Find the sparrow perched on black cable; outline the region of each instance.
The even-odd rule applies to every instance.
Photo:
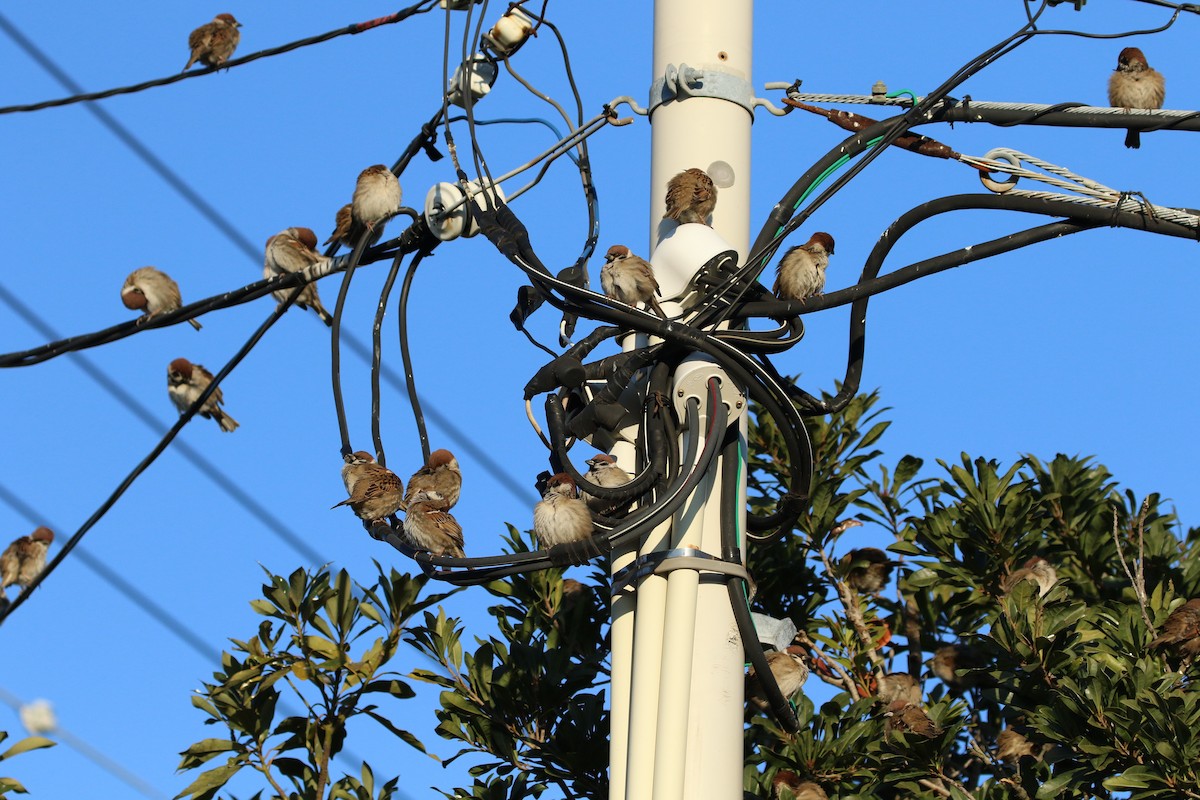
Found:
[[[583,476],[590,482],[598,486],[609,488],[621,486],[630,482],[633,476],[618,466],[616,458],[608,454],[601,453],[588,460],[589,471]],[[630,500],[613,500],[603,499],[581,490],[582,495],[589,508],[594,513],[609,517],[629,506]]]
[[[352,219],[373,233],[377,225],[381,228],[383,224],[399,211],[402,193],[398,179],[387,166],[378,163],[363,170],[358,177],[351,205]]]
[[[449,512],[446,500],[434,491],[422,490],[417,492],[408,499],[403,529],[409,540],[419,549],[427,551],[434,555],[465,558],[462,527]]]
[[[829,256],[834,253],[834,240],[828,233],[818,232],[813,234],[805,244],[791,248],[780,261],[773,291],[778,299],[802,301],[821,294],[826,282],[826,271],[829,261]]]
[[[325,256],[316,251],[317,237],[311,229],[303,227],[290,227],[267,239],[266,243],[263,275],[267,280],[286,273],[301,272],[310,267],[328,260]],[[333,326],[333,317],[322,305],[315,281],[306,283],[293,304],[303,309],[312,308],[326,325]],[[288,288],[274,291],[273,295],[278,302],[285,302],[295,288]]]
[[[347,499],[335,504],[332,508],[347,505],[368,525],[384,520],[405,507],[403,481],[389,469],[377,463],[369,453],[359,451],[350,455],[342,469],[343,480],[349,494]]]
[[[49,545],[53,542],[54,534],[50,529],[43,526],[36,529],[32,534],[16,538],[0,555],[0,599],[8,586],[17,585],[24,591],[44,569]]]
[[[194,403],[213,380],[213,375],[200,364],[194,364],[183,358],[177,358],[170,363],[168,369],[168,390],[170,397],[180,414],[185,413]],[[214,419],[222,431],[231,432],[240,426],[231,416],[220,407],[223,402],[223,392],[219,386],[211,393],[198,412],[201,417]]]
[[[197,28],[189,36],[188,42],[191,53],[183,72],[188,71],[197,60],[209,67],[220,67],[232,56],[241,38],[238,29],[242,26],[231,14],[223,13],[217,15],[212,21]]]
[[[535,505],[533,513],[533,527],[540,548],[545,549],[561,544],[586,540],[593,534],[592,516],[587,504],[577,496],[576,484],[568,473],[559,473],[549,478],[542,500]]]
[[[1108,86],[1108,97],[1110,106],[1129,109],[1162,109],[1165,97],[1165,80],[1163,75],[1149,66],[1144,55],[1140,49],[1133,47],[1127,47],[1120,52],[1116,69],[1110,76]],[[1126,148],[1140,148],[1140,132],[1135,129],[1128,129],[1125,141]]]
[[[445,449],[431,451],[428,463],[410,476],[405,495],[406,502],[411,502],[411,498],[421,491],[435,492],[445,501],[447,509],[452,508],[458,501],[461,492],[462,478],[458,462],[452,453]]]
[[[614,245],[607,250],[604,265],[601,269],[600,280],[604,294],[608,297],[639,309],[644,302],[661,318],[667,317],[654,295],[659,294],[659,285],[654,275],[652,266],[645,260],[635,255],[625,245]]]
[[[126,308],[145,312],[141,320],[149,319],[157,315],[172,312],[181,308],[182,302],[179,286],[169,275],[151,266],[146,266],[133,271],[126,279],[121,291],[121,299]],[[196,319],[188,319],[188,323],[199,331],[202,326]]]

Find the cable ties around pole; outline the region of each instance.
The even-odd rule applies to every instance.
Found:
[[[616,594],[630,588],[632,584],[651,575],[661,575],[680,569],[711,572],[736,577],[750,583],[751,579],[746,567],[739,563],[725,560],[694,547],[683,547],[665,551],[657,551],[641,555],[636,560],[620,570],[613,575],[612,593]]]

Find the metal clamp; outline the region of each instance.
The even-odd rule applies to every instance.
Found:
[[[756,103],[753,87],[749,81],[739,76],[713,68],[694,68],[682,63],[677,67],[673,64],[668,64],[664,75],[651,85],[648,108],[651,115],[657,107],[673,100],[695,97],[707,97],[727,100],[741,106],[752,114]]]
[[[651,575],[662,575],[678,569],[687,569],[710,572],[734,576],[746,581],[752,588],[751,594],[753,595],[754,584],[746,568],[739,563],[729,562],[693,547],[688,546],[667,551],[657,551],[640,556],[632,563],[613,574],[613,594],[626,590],[633,583]]]

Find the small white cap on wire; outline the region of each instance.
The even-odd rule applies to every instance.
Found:
[[[431,232],[441,241],[450,241],[459,237],[470,238],[479,233],[479,227],[468,207],[464,193],[458,183],[442,182],[434,185],[427,194],[424,209],[425,220]],[[501,187],[491,187],[490,181],[485,178],[480,181],[473,181],[468,184],[468,191],[474,203],[481,209],[486,209],[490,202],[494,207],[497,197],[501,202],[506,198]],[[485,194],[485,187],[491,188]],[[492,196],[489,202],[488,193]]]
[[[497,68],[483,53],[475,53],[469,59],[458,66],[447,87],[448,100],[452,104],[465,108],[464,90],[470,93],[472,105],[488,93],[497,78]]]
[[[57,728],[57,721],[51,702],[40,698],[22,706],[19,711],[21,722],[30,735],[43,735],[54,732]]]

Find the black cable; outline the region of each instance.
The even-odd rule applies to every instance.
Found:
[[[182,439],[174,445],[194,466],[272,533],[282,540],[313,565],[328,563],[329,559],[316,552],[303,538],[280,522],[273,514],[199,451]],[[78,353],[69,353],[68,358],[105,391],[114,398],[156,435],[163,436],[166,430],[156,415],[123,387],[85,356]],[[52,339],[58,338],[59,334],[39,316],[4,286],[0,283],[0,300],[42,336]]]
[[[119,139],[222,233],[258,267],[262,260],[262,251],[235,228],[232,224],[116,120],[96,104],[88,104],[83,107],[94,115]],[[501,485],[516,499],[524,503],[529,497],[528,488],[511,476],[491,455],[460,430],[454,421],[434,407],[428,410],[427,415],[434,423],[443,428],[458,450],[470,455]],[[274,517],[238,486],[220,473],[215,466],[209,464],[213,479],[274,532],[281,535],[291,533],[277,523]],[[22,41],[38,63],[58,81],[72,91],[83,91],[70,88],[77,85],[58,65],[18,32]],[[346,346],[365,363],[370,364],[371,350],[357,337],[348,332],[344,338]],[[398,392],[405,393],[403,382],[395,371],[384,364],[382,377]],[[87,373],[97,381],[107,380],[101,372],[93,367]],[[302,546],[312,552],[299,538],[292,534],[293,547]],[[110,381],[110,391],[124,392]],[[200,455],[193,450],[192,460],[199,461]],[[316,558],[313,563],[325,563],[327,559]],[[47,338],[59,338],[56,333]]]
[[[390,15],[348,26],[227,61],[218,66],[189,71],[128,86],[84,94],[82,87],[72,88],[74,96],[30,104],[0,107],[0,114],[33,111],[139,92],[147,89],[171,84],[203,75],[225,70],[264,58],[270,57],[346,35],[354,35],[376,27],[399,22],[418,13],[424,13],[432,9],[435,0],[423,0],[419,3]],[[0,13],[0,26],[20,47],[37,60],[41,61],[40,52]]]
[[[350,439],[341,386],[340,371],[340,337],[342,316],[352,277],[372,232],[364,226],[359,238],[349,259],[342,280],[333,316],[333,324],[330,329],[331,343],[331,353],[330,357],[333,398],[341,442],[341,452],[344,458],[354,452]]]
[[[420,250],[411,261],[402,285],[398,311],[399,341],[408,397],[412,408],[422,451],[422,464],[428,464],[431,452],[423,413],[418,394],[416,390],[414,372],[409,347],[407,311],[409,295],[416,270],[429,250]]]
[[[381,398],[380,375],[382,360],[382,325],[391,291],[398,274],[403,258],[403,254],[396,254],[381,292],[372,330],[372,355],[370,381],[371,391],[371,421],[372,439],[376,454],[376,459],[379,464],[386,467],[386,457],[383,446],[381,430]]]
[[[815,413],[833,413],[844,407],[856,393],[861,379],[865,342],[867,303],[870,296],[926,275],[1064,235],[1107,225],[1131,228],[1196,240],[1200,233],[1195,229],[1145,213],[1113,210],[1068,201],[1006,195],[979,194],[944,197],[918,206],[902,215],[883,233],[868,257],[857,286],[831,294],[828,298],[814,298],[813,309],[806,309],[798,301],[745,304],[742,313],[808,313],[852,300],[853,304],[850,316],[850,345],[847,368],[840,391],[831,399],[818,401]],[[922,221],[947,212],[970,209],[994,209],[1066,217],[1069,222],[1041,226],[913,264],[875,281],[888,254],[902,236]]]
[[[799,722],[789,698],[784,696],[765,656],[751,617],[748,594],[751,588],[748,581],[738,576],[729,576],[726,582],[727,592],[745,655],[752,665],[775,719],[789,734],[799,731]],[[732,429],[721,455],[721,486],[719,515],[722,547],[722,559],[728,563],[742,564],[742,556],[736,540],[741,483],[742,455],[740,434]]]
[[[100,520],[134,482],[165,450],[183,427],[190,421],[219,386],[222,380],[236,367],[291,305],[303,289],[298,286],[285,302],[279,304],[245,343],[212,379],[195,401],[180,417],[145,458],[126,477],[102,504],[64,544],[56,555],[10,604],[0,611],[0,625],[19,608],[40,584],[49,576],[74,548],[88,531]]]

